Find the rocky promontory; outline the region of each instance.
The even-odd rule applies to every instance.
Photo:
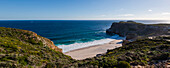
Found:
[[[168,35],[170,35],[170,24],[146,24],[138,23],[133,21],[129,21],[125,22],[123,21],[119,21],[121,22],[116,22],[112,23],[111,27],[108,29],[107,29],[106,33],[110,35],[115,34],[117,34],[121,36],[125,36],[126,38],[126,40],[130,40],[141,39],[153,36]]]

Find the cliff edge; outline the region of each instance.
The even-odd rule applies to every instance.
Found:
[[[1,37],[12,37],[26,43],[27,42],[33,44],[40,44],[42,42],[44,46],[47,46],[55,50],[56,51],[62,52],[62,49],[61,49],[54,45],[54,43],[50,40],[46,38],[42,37],[31,31],[18,29],[10,28],[0,27],[1,31],[0,29],[0,33]]]
[[[153,36],[168,35],[170,35],[170,24],[146,24],[138,23],[133,21],[129,21],[125,22],[121,21],[120,22],[116,22],[112,23],[111,27],[110,28],[106,30],[106,33],[110,35],[115,34],[117,34],[121,36],[126,36],[126,40],[130,40],[141,39]]]

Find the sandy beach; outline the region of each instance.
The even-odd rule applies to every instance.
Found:
[[[73,59],[80,60],[92,57],[96,56],[98,54],[106,53],[108,49],[113,49],[119,47],[123,46],[122,45],[121,42],[123,41],[121,40],[115,40],[113,41],[112,41],[108,43],[97,45],[87,47],[74,50],[67,52],[64,54],[71,56]]]

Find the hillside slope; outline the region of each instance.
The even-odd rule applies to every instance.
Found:
[[[142,66],[146,68],[166,68],[167,66],[170,62],[170,43],[169,41],[154,39],[145,39],[141,40],[138,40],[128,43],[125,45],[119,48],[114,49],[110,50],[107,51],[107,53],[97,57],[92,58],[88,58],[84,60],[78,61],[70,65],[65,67],[84,67],[99,68],[97,67],[104,68],[115,68],[113,67],[122,68],[129,68],[134,66],[138,66],[138,65]],[[168,38],[170,38],[169,36]]]
[[[0,27],[0,67],[51,67],[49,66],[56,67],[62,67],[60,66],[65,65],[71,63],[73,61],[75,61],[69,56],[67,56],[60,52],[63,51],[57,47],[53,44],[53,42],[46,38],[40,36],[33,32],[25,30],[16,29],[12,28],[8,28]]]

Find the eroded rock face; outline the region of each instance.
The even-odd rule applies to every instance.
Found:
[[[52,49],[56,51],[62,52],[62,49],[61,49],[56,46],[55,45],[51,40],[44,37],[38,36],[37,34],[31,31],[29,31],[33,33],[32,34],[39,40],[43,42],[42,43],[46,46],[47,46]]]
[[[168,29],[170,26],[168,25],[169,26],[165,25],[167,26],[161,25],[157,25],[147,24],[149,25],[134,22],[132,21],[125,22],[121,21],[122,22],[116,23],[116,22],[112,24],[110,28],[106,30],[106,33],[110,35],[114,34],[113,33],[117,34],[121,36],[126,36],[126,40],[133,40],[138,38],[139,39],[140,39],[151,36],[156,36],[161,35],[168,34],[169,29],[168,31]]]
[[[62,49],[61,49],[56,46],[55,45],[52,41],[46,38],[42,37],[40,39],[43,43],[46,47],[47,46],[56,51],[62,52]]]

